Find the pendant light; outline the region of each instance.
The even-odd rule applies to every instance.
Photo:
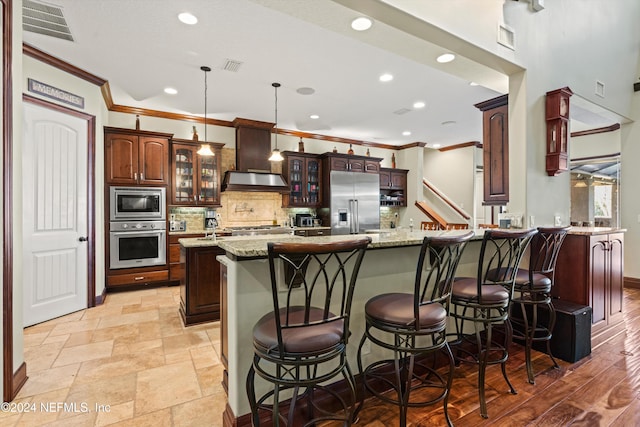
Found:
[[[282,84],[275,82],[271,84],[273,85],[275,92],[275,147],[270,156],[268,160],[271,161],[283,161],[284,159],[281,154],[278,148],[277,140],[278,136],[277,120],[277,88]]]
[[[211,71],[211,68],[207,66],[201,66],[200,69],[204,72],[205,80],[204,78],[205,84],[205,90],[204,94],[205,94],[204,98],[205,102],[204,111],[204,142],[201,146],[197,153],[198,155],[205,156],[214,156],[215,154],[211,149],[210,145],[207,142],[207,72]]]

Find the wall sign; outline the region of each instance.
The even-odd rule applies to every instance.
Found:
[[[28,90],[35,93],[69,104],[76,107],[84,109],[84,97],[81,97],[52,86],[40,82],[30,78],[28,80]]]

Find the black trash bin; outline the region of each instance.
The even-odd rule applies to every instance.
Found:
[[[552,355],[558,358],[571,363],[576,362],[585,357],[591,353],[591,335],[592,313],[591,307],[575,303],[560,299],[554,299],[553,302],[556,312],[556,322],[550,344]],[[542,324],[548,323],[548,309],[544,306],[539,306],[538,315]],[[537,341],[533,343],[533,349],[547,353],[546,342]],[[512,311],[513,316],[521,317],[520,304],[514,304]]]

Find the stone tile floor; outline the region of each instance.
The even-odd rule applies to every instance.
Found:
[[[14,409],[23,408],[21,413],[0,411],[0,426],[17,426],[221,426],[226,397],[221,384],[223,370],[220,360],[220,339],[219,322],[183,327],[178,311],[179,301],[179,287],[164,287],[137,291],[108,294],[103,305],[71,314],[26,328],[24,332],[24,354],[29,379],[12,402]]]

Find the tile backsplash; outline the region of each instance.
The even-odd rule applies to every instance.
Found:
[[[219,228],[243,226],[264,225],[272,225],[275,218],[278,225],[288,225],[289,218],[297,213],[310,213],[315,216],[315,210],[306,208],[282,208],[282,195],[278,193],[260,192],[222,192],[221,197],[222,207],[216,208],[216,213],[220,216]],[[169,213],[175,220],[187,222],[187,231],[201,232],[204,227],[204,221],[205,207],[172,207]]]

